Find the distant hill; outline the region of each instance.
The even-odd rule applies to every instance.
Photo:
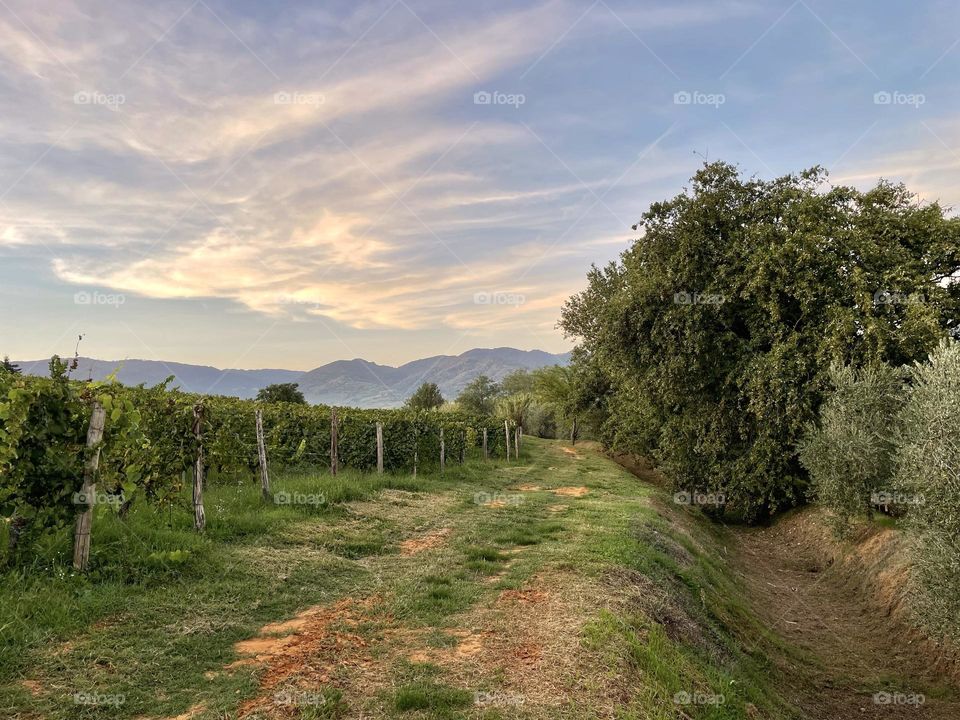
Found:
[[[452,400],[474,378],[483,373],[497,381],[516,369],[532,369],[569,362],[569,353],[553,354],[537,350],[526,351],[503,347],[492,349],[474,349],[457,356],[442,355],[413,361],[398,367],[380,365],[361,359],[336,361],[306,372],[277,369],[248,370],[226,369],[170,362],[134,359],[113,361],[80,358],[78,369],[72,373],[75,378],[101,380],[116,370],[119,382],[128,385],[154,385],[173,375],[173,386],[191,392],[253,398],[261,388],[274,383],[296,382],[310,403],[362,407],[395,407],[401,405],[422,382],[434,382],[439,386],[444,397]],[[26,374],[47,375],[48,359],[34,361],[15,361]]]

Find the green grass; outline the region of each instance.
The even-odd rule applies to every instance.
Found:
[[[232,716],[239,702],[258,693],[256,669],[220,672],[235,657],[232,644],[255,635],[264,624],[286,619],[306,607],[346,598],[379,597],[384,619],[421,636],[423,647],[450,650],[457,642],[447,631],[478,621],[504,588],[522,588],[536,576],[565,572],[606,585],[612,594],[624,592],[611,573],[633,573],[669,595],[670,611],[696,628],[695,637],[672,636],[640,598],[582,619],[582,628],[569,628],[599,664],[590,665],[603,698],[603,682],[616,682],[621,718],[677,718],[676,692],[725,693],[724,706],[689,705],[682,709],[691,718],[746,718],[746,703],[755,704],[764,718],[793,717],[774,689],[767,660],[744,652],[742,639],[764,637],[718,548],[725,542],[721,532],[697,520],[686,529],[650,506],[661,492],[643,485],[613,463],[585,449],[579,461],[561,454],[555,443],[529,438],[520,461],[448,465],[446,475],[378,475],[344,472],[337,476],[301,471],[275,474],[274,491],[323,497],[323,503],[302,505],[263,503],[256,482],[209,487],[204,495],[209,527],[202,535],[194,531],[186,492],[177,507],[160,511],[136,503],[126,518],[98,511],[94,523],[91,573],[78,577],[69,568],[71,538],[68,528],[37,543],[34,563],[1,576],[0,595],[0,718],[29,712],[52,720],[177,716],[199,701],[206,705],[198,720]],[[567,678],[572,694],[564,711],[527,704],[504,709],[473,707],[474,691],[496,690],[504,678],[494,670],[468,686],[445,666],[394,659],[375,644],[377,622],[350,629],[368,640],[371,654],[384,661],[385,689],[360,698],[328,688],[329,702],[297,708],[302,718],[353,716],[365,709],[400,718],[499,717],[591,717],[590,700],[573,692],[579,678]],[[538,484],[545,490],[526,492],[521,503],[489,508],[473,502],[478,493],[511,493],[517,483]],[[410,557],[399,552],[399,542],[443,527],[452,530],[443,544]],[[71,698],[77,692],[123,695],[120,707],[76,705]],[[555,497],[548,488],[584,484],[591,492],[583,498]],[[39,681],[43,692],[33,697],[21,680]],[[563,513],[549,513],[547,506],[559,503],[569,506]]]

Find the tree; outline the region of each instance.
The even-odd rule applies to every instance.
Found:
[[[906,510],[906,526],[913,540],[916,579],[920,587],[916,608],[926,626],[938,636],[949,635],[956,641],[960,640],[960,628],[956,622],[960,609],[960,474],[960,343],[944,341],[932,354],[928,362],[911,367],[912,384],[901,417],[902,429],[897,458],[897,500]]]
[[[21,370],[18,365],[10,362],[8,356],[4,356],[2,363],[0,366],[0,372],[5,372],[13,374],[20,374]]]
[[[829,373],[833,391],[821,406],[817,425],[811,425],[799,448],[801,462],[808,472],[818,501],[832,511],[835,528],[842,534],[848,532],[851,518],[871,516],[874,504],[889,504],[883,500],[892,494],[898,421],[905,394],[905,374],[903,370],[885,365],[871,365],[861,369],[833,366]]]
[[[523,392],[533,392],[534,378],[532,373],[526,369],[521,368],[511,372],[502,379],[500,383],[500,388],[503,395],[507,396]]]
[[[256,399],[258,401],[271,403],[276,402],[284,402],[302,404],[307,404],[305,397],[299,389],[297,383],[282,383],[270,385],[259,390]]]
[[[437,384],[424,382],[411,396],[406,403],[406,407],[416,410],[428,410],[438,408],[444,404],[444,399]]]
[[[509,421],[513,425],[521,428],[525,428],[527,418],[532,406],[533,400],[532,396],[528,393],[519,393],[506,397],[500,398],[497,403],[497,410],[500,417]]]
[[[602,409],[601,438],[608,446],[651,456],[681,489],[724,492],[729,510],[752,521],[804,500],[808,480],[798,457],[798,443],[829,386],[828,372],[831,362],[859,367],[875,362],[897,366],[924,358],[945,332],[956,333],[960,307],[960,284],[944,282],[960,273],[960,218],[947,218],[938,203],[921,205],[903,186],[881,182],[868,192],[826,184],[826,173],[818,168],[772,180],[744,179],[732,165],[708,163],[692,178],[692,188],[669,200],[652,204],[638,225],[643,235],[614,263],[589,271],[587,288],[565,304],[560,327],[580,343],[574,361],[597,390],[595,406]]]
[[[468,384],[460,393],[456,401],[464,412],[486,415],[493,415],[495,408],[495,401],[500,392],[500,386],[485,375],[480,375]]]

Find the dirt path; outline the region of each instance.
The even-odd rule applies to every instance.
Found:
[[[869,598],[827,559],[823,540],[800,513],[769,528],[737,531],[737,567],[751,595],[753,609],[771,630],[796,650],[773,659],[789,680],[783,693],[812,720],[847,720],[851,718],[955,720],[960,717],[960,695],[945,678],[930,671],[932,660]]]

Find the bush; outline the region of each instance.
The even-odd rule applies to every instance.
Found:
[[[883,499],[875,495],[890,493],[894,475],[898,416],[904,400],[904,372],[889,366],[872,365],[860,370],[834,365],[830,370],[829,376],[834,390],[821,407],[818,425],[810,425],[800,448],[800,458],[812,481],[812,490],[818,501],[832,511],[839,531],[845,531],[849,526],[850,519],[864,514],[871,515],[873,504]]]
[[[907,502],[907,525],[915,541],[916,555],[916,577],[920,590],[916,605],[924,624],[935,634],[960,640],[960,627],[956,624],[960,613],[960,345],[952,341],[943,341],[927,363],[918,364],[911,369],[913,385],[902,414],[903,434],[898,457],[897,488]]]

